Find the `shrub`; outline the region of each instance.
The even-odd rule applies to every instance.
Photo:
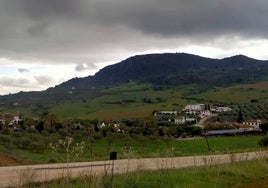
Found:
[[[10,150],[14,148],[15,146],[13,144],[13,138],[12,138],[8,135],[0,135],[0,143],[2,143],[6,149]]]
[[[49,163],[57,163],[57,160],[53,158],[51,158],[46,161]]]
[[[44,151],[47,147],[46,143],[44,141],[40,140],[41,141],[33,142],[31,143],[30,147],[31,151],[35,152],[36,153],[43,153]]]
[[[261,138],[259,142],[259,145],[262,147],[267,147],[268,145],[268,136],[264,136],[266,137]]]
[[[31,147],[31,143],[32,141],[27,137],[21,137],[23,138],[19,138],[15,140],[14,141],[14,145],[15,145],[19,148],[25,150],[29,150]]]

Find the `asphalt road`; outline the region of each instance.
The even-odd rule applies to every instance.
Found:
[[[97,175],[111,174],[113,169],[114,174],[120,174],[138,170],[146,170],[169,169],[173,169],[177,168],[205,166],[220,164],[233,163],[231,162],[250,160],[268,157],[268,151],[257,151],[259,152],[254,152],[234,154],[215,155],[197,156],[180,157],[172,158],[150,158],[132,159],[128,159],[109,161],[85,162],[74,163],[64,164],[50,164],[36,165],[20,166],[0,167],[0,187],[16,186],[24,184],[28,182],[41,182],[63,177],[63,176],[70,175],[75,177],[88,174]],[[112,165],[114,161],[114,166]]]

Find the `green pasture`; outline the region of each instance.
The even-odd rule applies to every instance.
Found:
[[[211,89],[206,92],[200,94],[194,95],[192,97],[200,100],[218,102],[229,104],[235,104],[240,103],[238,104],[245,103],[250,103],[251,100],[267,100],[268,98],[268,82],[262,82],[260,83],[252,84],[240,85],[231,87],[223,88],[217,88]]]
[[[255,151],[259,149],[258,142],[262,136],[241,136],[219,137],[209,137],[208,140],[211,150],[212,151],[208,151],[208,147],[204,138],[199,138],[191,140],[181,140],[154,138],[139,136],[132,137],[124,135],[118,135],[99,139],[97,138],[89,140],[84,138],[79,140],[75,140],[74,143],[84,142],[84,151],[76,161],[84,161],[107,160],[109,159],[109,155],[111,151],[116,151],[119,159],[130,158],[139,158],[162,157],[173,157],[182,156],[216,154]],[[59,157],[49,148],[40,153],[27,150],[19,149],[12,145],[8,150],[1,142],[0,149],[0,153],[7,153],[16,158],[36,163],[66,162],[66,152],[62,151]],[[53,144],[58,144],[55,140]]]
[[[186,105],[188,101],[184,99],[182,99],[182,95],[179,90],[172,90],[172,89],[156,91],[157,90],[149,89],[143,90],[138,87],[136,90],[125,90],[114,89],[117,91],[112,93],[113,89],[106,90],[102,96],[91,100],[89,99],[83,101],[75,102],[68,102],[58,105],[51,109],[58,117],[63,118],[73,117],[80,118],[88,118],[93,119],[95,118],[107,120],[112,120],[120,118],[140,117],[144,117],[151,116],[153,110],[180,110]]]

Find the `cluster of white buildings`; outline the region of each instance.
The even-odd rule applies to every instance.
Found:
[[[17,126],[21,120],[20,116],[18,115],[11,114],[7,113],[2,113],[4,114],[0,114],[0,123],[5,127],[11,129],[17,129]]]
[[[228,107],[219,107],[215,106],[211,107],[209,105],[203,104],[189,104],[185,106],[185,108],[180,112],[176,111],[156,111],[154,114],[154,116],[163,115],[171,115],[175,116],[174,119],[174,123],[177,124],[198,123],[197,122],[197,118],[195,117],[199,116],[201,118],[207,117],[212,115],[212,112],[218,113],[223,112],[229,111],[232,109]],[[179,116],[180,113],[181,115],[181,113],[186,115]]]

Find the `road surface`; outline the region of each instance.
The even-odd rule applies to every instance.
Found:
[[[204,128],[204,125],[203,125],[208,118],[209,120],[209,118],[218,116],[218,114],[212,114],[208,116],[206,116],[200,120],[200,121],[193,125],[194,126],[195,126],[199,127]]]
[[[93,175],[98,175],[111,174],[113,169],[114,174],[120,174],[138,170],[148,170],[167,169],[171,169],[189,167],[195,167],[208,165],[224,164],[239,161],[251,160],[266,157],[268,157],[268,151],[256,151],[258,152],[253,152],[234,154],[215,155],[197,156],[180,157],[172,158],[150,158],[132,159],[128,159],[109,161],[85,162],[74,163],[64,164],[48,164],[36,165],[20,166],[0,167],[0,187],[15,186],[21,185],[30,182],[41,182],[63,177],[63,176],[70,175],[75,177],[91,173]],[[113,161],[114,163],[114,168],[113,165]]]

